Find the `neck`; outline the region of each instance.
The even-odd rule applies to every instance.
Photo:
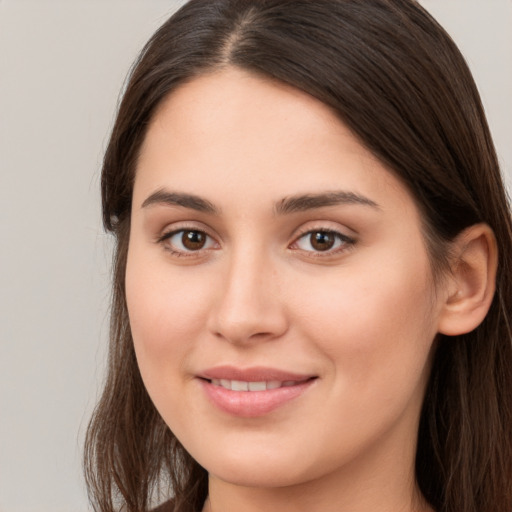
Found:
[[[217,485],[212,485],[210,493],[202,512],[259,512],[263,510],[270,512],[281,512],[285,510],[289,512],[434,512],[424,500],[419,492],[415,490],[406,497],[379,496],[379,500],[370,492],[364,496],[355,496],[353,492],[344,493],[340,496],[327,496],[323,493],[317,491],[307,492],[313,486],[308,486],[299,492],[291,488],[282,488],[278,490],[237,488],[228,493],[218,492]]]

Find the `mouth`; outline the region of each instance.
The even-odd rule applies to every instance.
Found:
[[[317,375],[301,375],[279,370],[259,367],[241,370],[231,367],[219,367],[203,372],[198,378],[209,401],[224,413],[245,418],[251,418],[263,416],[299,397],[307,391],[317,379]]]
[[[294,380],[280,381],[275,380],[267,381],[246,381],[222,379],[213,379],[209,381],[212,385],[221,387],[228,390],[239,392],[249,391],[250,392],[272,390],[284,387],[293,387],[305,381],[292,381]]]

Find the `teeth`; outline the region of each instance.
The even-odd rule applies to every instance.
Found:
[[[231,389],[234,391],[248,391],[249,387],[248,382],[234,380],[232,381],[231,382]]]
[[[220,379],[212,379],[211,382],[213,385],[222,387],[229,390],[236,391],[262,391],[276,389],[282,387],[287,387],[295,385],[296,381],[286,381],[282,382],[278,381],[267,381],[251,382],[234,380]]]
[[[265,382],[249,382],[248,385],[248,390],[251,391],[263,391],[267,389],[266,384]]]

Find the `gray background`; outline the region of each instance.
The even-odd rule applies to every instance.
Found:
[[[108,325],[109,270],[110,261],[109,242],[101,229],[99,203],[99,168],[123,80],[130,65],[143,43],[181,2],[154,0],[0,0],[0,314],[0,512],[84,512],[89,510],[81,477],[80,452],[85,426],[95,401],[103,373]],[[512,183],[512,147],[510,134],[512,115],[512,0],[426,0],[422,1],[452,35],[464,53],[479,85],[504,170]]]

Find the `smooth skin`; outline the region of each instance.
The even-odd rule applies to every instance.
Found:
[[[429,511],[414,484],[414,461],[419,417],[437,332],[456,334],[473,329],[484,319],[494,292],[496,249],[491,229],[481,224],[468,229],[453,243],[453,272],[434,280],[415,201],[402,183],[359,142],[327,106],[299,90],[231,67],[199,77],[175,90],[156,111],[144,142],[136,170],[126,281],[127,303],[137,358],[144,383],[161,416],[191,455],[209,472],[210,493],[204,511],[405,512]],[[199,375],[207,369],[225,364],[243,369],[264,366],[316,377],[304,393],[265,415],[245,418],[222,411],[206,396]]]

